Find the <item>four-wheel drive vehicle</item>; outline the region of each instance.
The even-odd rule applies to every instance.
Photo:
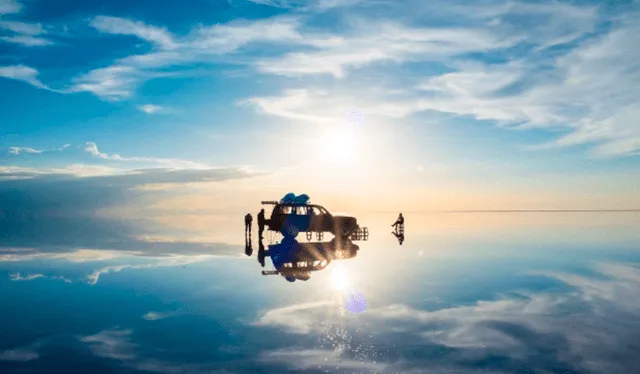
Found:
[[[269,204],[274,205],[270,218],[265,223],[269,230],[280,232],[283,236],[292,237],[296,237],[299,232],[314,232],[318,233],[329,232],[337,237],[344,238],[352,237],[354,240],[358,240],[366,230],[360,228],[355,217],[345,216],[334,216],[323,207],[319,205],[303,203],[268,201],[263,201],[262,204]]]

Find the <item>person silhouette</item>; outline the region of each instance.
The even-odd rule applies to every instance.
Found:
[[[257,220],[259,231],[259,238],[262,239],[263,237],[263,233],[265,226],[265,213],[264,209],[261,209],[257,216]]]
[[[395,227],[393,228],[397,229],[398,225],[404,225],[404,218],[402,214],[403,213],[400,213],[398,218],[395,223],[390,226]]]
[[[244,221],[245,221],[245,236],[251,236],[252,222],[252,217],[250,213],[246,213]]]

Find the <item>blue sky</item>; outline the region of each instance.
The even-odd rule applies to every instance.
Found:
[[[0,0],[0,153],[0,207],[7,217],[39,217],[30,223],[44,225],[49,213],[68,214],[68,220],[110,224],[98,230],[106,237],[137,221],[149,228],[169,224],[166,235],[199,222],[202,229],[215,222],[212,211],[235,213],[255,209],[258,201],[278,197],[287,192],[306,193],[335,210],[508,209],[595,209],[638,208],[640,133],[638,122],[640,27],[637,2],[403,1],[317,0],[203,0],[188,2],[61,2]],[[19,232],[28,232],[23,221],[7,233],[19,243]],[[64,201],[41,197],[44,190]],[[81,211],[92,220],[74,215]]]

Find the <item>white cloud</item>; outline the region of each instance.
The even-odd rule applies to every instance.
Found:
[[[161,106],[150,104],[147,104],[138,106],[138,107],[139,110],[148,114],[153,114],[158,112],[162,110],[164,108]]]
[[[123,173],[122,169],[104,166],[94,165],[73,164],[60,168],[37,168],[15,167],[8,167],[0,166],[0,180],[15,179],[30,179],[50,175],[71,175],[77,177],[92,177],[99,176],[118,175]]]
[[[34,148],[23,147],[19,147],[11,146],[13,147],[9,147],[8,153],[16,155],[20,155],[21,153],[38,154],[43,152],[42,150],[32,149]]]
[[[38,36],[46,33],[41,24],[33,23],[27,23],[15,21],[0,21],[0,30],[6,30],[15,34],[13,35],[0,37],[0,40],[10,43],[19,44],[29,47],[52,45],[56,43]]]
[[[173,36],[166,29],[152,26],[139,22],[116,17],[102,16],[97,16],[90,22],[91,26],[104,33],[127,35],[132,35],[155,44],[165,49],[170,49],[176,46],[173,40]]]
[[[231,53],[248,44],[257,42],[290,43],[301,45],[313,44],[315,42],[307,40],[297,31],[300,24],[299,18],[289,17],[279,17],[281,18],[266,19],[253,22],[241,21],[236,21],[225,24],[220,24],[208,27],[201,27],[195,30],[192,36],[193,40],[183,44],[186,49],[195,49],[201,53],[210,54],[220,54]]]
[[[305,1],[297,0],[246,0],[248,1],[257,4],[280,8],[289,8],[293,7],[297,5],[300,5],[305,3]]]
[[[313,43],[321,46],[316,51],[306,52],[293,52],[279,58],[273,58],[256,61],[256,66],[261,71],[276,74],[293,76],[311,74],[331,74],[337,77],[344,77],[349,69],[360,68],[378,62],[402,63],[409,61],[436,61],[448,57],[471,52],[488,51],[495,48],[512,45],[515,41],[507,37],[502,38],[480,29],[456,29],[414,28],[390,21],[373,24],[363,20],[355,23],[353,35],[348,34],[339,38],[330,39],[331,43],[320,44],[321,41],[328,40],[329,36],[322,36],[318,43]],[[313,39],[313,34],[306,37]]]
[[[314,316],[321,310],[325,309],[328,306],[337,306],[338,304],[334,301],[319,301],[315,302],[294,305],[270,310],[260,317],[254,324],[256,326],[276,326],[285,328],[289,332],[300,334],[305,334],[316,330],[318,325],[314,323]]]
[[[469,366],[469,359],[473,362],[491,357],[503,357],[522,368],[538,369],[542,372],[551,368],[565,367],[567,371],[600,373],[623,372],[636,364],[638,332],[634,327],[640,315],[638,295],[640,288],[640,266],[635,264],[599,263],[594,268],[598,274],[589,276],[559,273],[533,273],[556,279],[573,289],[566,291],[512,293],[498,300],[479,301],[474,304],[436,310],[422,310],[403,305],[392,305],[369,309],[348,325],[357,330],[359,325],[374,326],[379,349],[384,351],[386,347],[404,346],[408,340],[425,347],[425,353],[436,347],[444,355],[436,360],[414,358],[387,364],[388,372],[409,372],[424,367],[427,361],[436,368],[444,363],[452,373],[478,368]],[[327,335],[327,325],[344,326],[344,318],[332,314],[330,304],[312,303],[275,309],[266,313],[259,320],[257,324],[288,329],[289,333]],[[332,350],[311,350],[299,345],[295,348],[263,353],[262,359],[297,365],[301,368],[319,364],[326,358],[330,364],[342,366],[340,358],[351,357],[360,347],[351,347],[351,341],[347,335],[331,339],[345,342]],[[358,360],[364,368],[368,360]],[[370,356],[375,356],[375,351],[369,351]],[[385,364],[384,360],[378,360],[378,364]],[[511,366],[504,366],[508,373]],[[437,372],[449,372],[445,370],[433,370]]]
[[[162,29],[129,20],[108,18],[108,22],[100,18],[96,26],[100,26],[102,30],[114,33],[133,34],[156,43],[161,47],[146,54],[133,55],[117,60],[112,66],[96,69],[74,79],[74,85],[68,92],[89,92],[108,100],[121,100],[131,97],[136,86],[145,80],[176,74],[164,71],[169,68],[175,69],[195,62],[214,63],[219,56],[233,53],[245,45],[257,42],[306,44],[305,39],[297,31],[298,22],[295,18],[285,17],[251,22],[245,21],[237,21],[205,27],[196,27],[186,38],[174,39]]]
[[[63,151],[70,147],[70,144],[66,144],[59,148],[40,150],[29,147],[22,147],[12,146],[8,148],[8,153],[13,155],[28,154],[39,154],[47,152],[56,152]]]
[[[334,370],[338,369],[347,370],[365,370],[376,373],[383,372],[390,365],[370,360],[360,360],[348,359],[341,357],[340,353],[332,350],[318,349],[310,349],[306,350],[300,349],[281,349],[279,350],[269,351],[261,354],[259,361],[269,363],[279,363],[294,369],[302,370],[307,369],[325,369]]]
[[[322,47],[308,52],[293,52],[281,57],[256,62],[258,68],[266,72],[288,75],[298,75],[326,73],[343,78],[351,70],[377,62],[425,61],[441,57],[451,71],[426,77],[420,84],[408,87],[399,79],[376,97],[362,88],[356,97],[341,90],[328,94],[316,89],[285,90],[281,96],[255,97],[248,100],[265,113],[286,118],[324,123],[337,120],[334,114],[344,109],[344,103],[357,101],[368,114],[399,118],[426,111],[447,113],[494,121],[499,125],[521,129],[561,130],[559,138],[538,148],[561,147],[591,143],[593,156],[640,155],[640,126],[635,119],[639,114],[636,104],[640,83],[637,73],[640,47],[635,37],[640,31],[640,23],[631,15],[616,19],[611,30],[599,36],[588,36],[604,18],[592,7],[582,7],[563,4],[536,4],[511,3],[474,9],[478,5],[460,6],[458,10],[446,10],[471,21],[467,29],[414,29],[389,23],[380,25],[379,30],[345,35]],[[510,56],[508,62],[488,64],[468,57],[464,60],[451,58],[456,54],[477,51],[486,52],[496,47],[521,45],[528,42],[537,47],[528,53]],[[524,26],[515,20],[525,14],[535,14],[548,21]],[[563,53],[547,53],[545,49],[570,42],[575,43]],[[476,27],[472,25],[497,19],[491,26]]]
[[[14,0],[0,0],[0,15],[3,14],[8,14],[17,13],[21,11],[22,5],[16,1]]]
[[[114,272],[116,273],[126,269],[147,269],[161,267],[173,267],[191,264],[212,259],[218,257],[227,257],[222,255],[195,255],[189,256],[173,255],[162,258],[158,258],[147,264],[131,265],[127,264],[123,265],[109,266],[95,270],[93,273],[86,276],[87,283],[93,285],[97,284],[101,275]]]
[[[322,91],[314,91],[303,89],[291,89],[285,91],[282,96],[260,97],[250,98],[243,102],[254,105],[264,113],[271,115],[290,119],[321,123],[329,123],[339,120],[349,108],[348,104],[338,98]],[[337,104],[333,106],[323,105],[329,102]]]
[[[113,156],[110,156],[108,154],[102,153],[98,150],[97,144],[93,142],[86,142],[84,150],[87,152],[97,157],[105,159],[108,159]],[[121,157],[117,155],[114,155],[115,159],[121,159]]]
[[[290,9],[296,9],[302,11],[324,11],[335,8],[351,6],[368,2],[364,0],[293,0],[246,0],[253,3],[279,8]]]
[[[112,329],[110,330],[105,330],[95,335],[87,336],[80,338],[81,341],[89,344],[89,347],[92,353],[97,356],[111,359],[122,360],[126,360],[135,358],[134,352],[135,346],[130,341],[131,330],[117,329]]]
[[[19,273],[14,273],[9,275],[10,280],[15,281],[26,281],[33,280],[35,279],[44,277],[44,274],[32,274],[24,276],[23,276]]]
[[[95,356],[101,357],[117,361],[124,366],[138,371],[164,373],[168,374],[191,373],[228,373],[224,370],[216,371],[217,365],[183,364],[175,364],[171,362],[145,357],[135,350],[140,346],[132,342],[133,331],[129,329],[116,328],[104,330],[95,335],[89,336],[79,337],[79,340],[88,344],[91,351]]]
[[[26,66],[22,65],[13,65],[11,66],[0,66],[0,77],[22,81],[30,84],[36,87],[46,89],[50,89],[37,79],[38,73],[36,69]]]
[[[147,312],[142,318],[149,321],[155,321],[165,319],[173,316],[177,314],[174,312]]]
[[[44,29],[43,29],[41,24],[28,23],[12,21],[0,21],[0,29],[6,29],[18,34],[29,35],[39,35],[45,33]]]
[[[52,276],[48,277],[43,274],[31,274],[23,276],[19,273],[14,273],[9,275],[10,280],[15,281],[28,281],[41,278],[47,278],[57,280],[62,280],[68,284],[72,283],[71,280],[63,276]],[[57,256],[34,256],[30,257],[30,255],[27,255],[20,259],[23,260],[37,258],[60,258]],[[3,261],[1,254],[0,256],[0,261]]]
[[[115,65],[104,68],[101,68],[93,70],[86,74],[78,77],[74,79],[74,84],[69,92],[89,92],[109,100],[119,100],[127,98],[131,96],[133,90],[137,85],[142,77],[141,72],[130,66]]]
[[[27,35],[17,35],[19,36],[1,37],[0,36],[0,40],[11,43],[24,45],[29,47],[36,46],[43,46],[56,44],[51,41],[43,38],[35,37]]]
[[[635,119],[640,113],[636,107],[637,98],[640,94],[640,78],[634,72],[640,65],[640,44],[635,37],[640,30],[640,23],[622,23],[611,32],[600,37],[583,43],[568,54],[553,61],[553,74],[539,74],[536,61],[523,61],[516,64],[486,66],[481,64],[460,67],[459,71],[429,79],[423,86],[436,96],[427,101],[415,101],[416,108],[426,108],[498,121],[508,125],[518,125],[522,128],[561,128],[570,132],[547,145],[559,147],[591,143],[595,143],[594,154],[602,156],[637,154],[640,150],[640,126]],[[531,87],[508,94],[495,94],[515,83]]]
[[[151,163],[160,166],[172,168],[179,168],[202,169],[206,168],[206,166],[196,162],[184,160],[176,159],[152,158],[150,157],[124,157],[117,154],[109,154],[99,151],[97,144],[94,141],[85,143],[84,151],[89,153],[96,157],[106,160],[128,162]]]
[[[39,353],[27,349],[23,350],[18,349],[16,350],[8,350],[0,353],[0,361],[5,361],[26,362],[31,361],[39,358]]]

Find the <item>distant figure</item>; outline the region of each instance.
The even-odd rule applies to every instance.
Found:
[[[395,223],[391,225],[393,227],[397,229],[397,226],[400,225],[404,225],[404,219],[402,213],[400,213],[398,218]]]
[[[251,236],[252,222],[252,217],[250,213],[247,213],[245,216],[245,236]]]
[[[262,239],[263,237],[263,233],[265,226],[265,213],[264,209],[261,209],[261,210],[257,216],[257,220],[259,229],[259,239]]]

